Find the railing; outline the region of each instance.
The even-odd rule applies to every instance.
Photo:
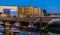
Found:
[[[38,20],[39,21],[40,18],[60,18],[60,16],[56,17],[57,16],[41,16],[39,17],[27,17],[20,19],[22,18],[14,17],[0,17],[0,20],[15,20],[13,21],[21,20],[19,21],[28,20],[29,21],[30,20],[34,21],[35,24]]]
[[[0,17],[0,20],[17,20],[17,18],[15,17]]]
[[[27,18],[35,18],[46,17],[60,17],[60,16],[40,16],[38,17],[24,17]]]
[[[34,23],[38,22],[40,19],[39,17],[38,19],[34,21]]]

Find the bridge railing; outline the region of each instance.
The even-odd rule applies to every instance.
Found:
[[[0,17],[0,20],[17,20],[17,18],[15,17]]]

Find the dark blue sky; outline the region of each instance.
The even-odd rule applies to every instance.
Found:
[[[32,6],[39,7],[43,10],[44,9],[46,9],[48,13],[60,13],[60,0],[0,0],[0,5],[7,5],[20,6]]]

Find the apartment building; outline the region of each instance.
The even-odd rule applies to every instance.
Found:
[[[12,11],[10,10],[16,10],[14,11],[18,12],[18,8],[15,6],[0,6],[0,16],[7,16],[5,17],[9,16],[13,16],[11,14]]]
[[[21,6],[23,7],[19,6],[0,6],[0,16],[4,16],[8,17],[6,16],[14,17],[12,16],[16,17],[15,16],[20,18],[29,17],[36,17],[43,16],[44,15],[43,11],[40,10],[42,9],[35,7],[29,7]]]
[[[24,7],[18,7],[18,16],[19,18],[23,18],[24,16]]]
[[[23,15],[22,16],[32,17],[36,17],[44,15],[43,11],[40,10],[42,9],[35,7],[18,7],[18,11],[20,15],[19,16]]]
[[[34,8],[34,17],[44,16],[42,15],[44,15],[43,11],[39,8]]]

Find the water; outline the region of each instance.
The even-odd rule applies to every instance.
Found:
[[[29,34],[28,32],[23,32],[25,33],[20,33],[17,35],[41,35],[37,33],[33,33]],[[9,35],[7,34],[1,34],[4,35]]]
[[[17,34],[20,35],[42,35],[40,33],[33,33],[33,32],[29,34],[29,32],[26,32],[26,31],[22,33]],[[52,33],[53,32],[48,32],[49,35],[60,35],[60,34]],[[7,35],[9,34],[4,34],[1,32],[0,31],[0,35]],[[42,33],[44,34],[43,35],[48,35],[46,34]]]
[[[42,35],[40,33],[33,33],[33,32],[29,34],[30,33],[26,31],[22,33],[17,34],[20,35]],[[53,32],[48,32],[49,35],[60,35],[60,34],[52,33]],[[0,27],[1,30],[0,31],[1,31],[3,31],[3,28],[4,28],[1,24]],[[0,32],[0,34],[1,35],[9,35],[7,34],[3,34],[5,33]],[[43,35],[48,35],[46,34],[42,33],[44,34]],[[17,29],[16,30],[17,32]]]
[[[60,34],[53,33],[49,32],[50,35],[60,35]]]
[[[28,32],[23,32],[25,33],[20,33],[17,35],[41,35],[38,33],[33,33],[29,34]],[[60,34],[53,33],[49,32],[49,35],[60,35]],[[9,35],[7,34],[3,34],[1,33],[0,35],[2,34],[3,35]],[[44,35],[46,34],[41,34]]]

